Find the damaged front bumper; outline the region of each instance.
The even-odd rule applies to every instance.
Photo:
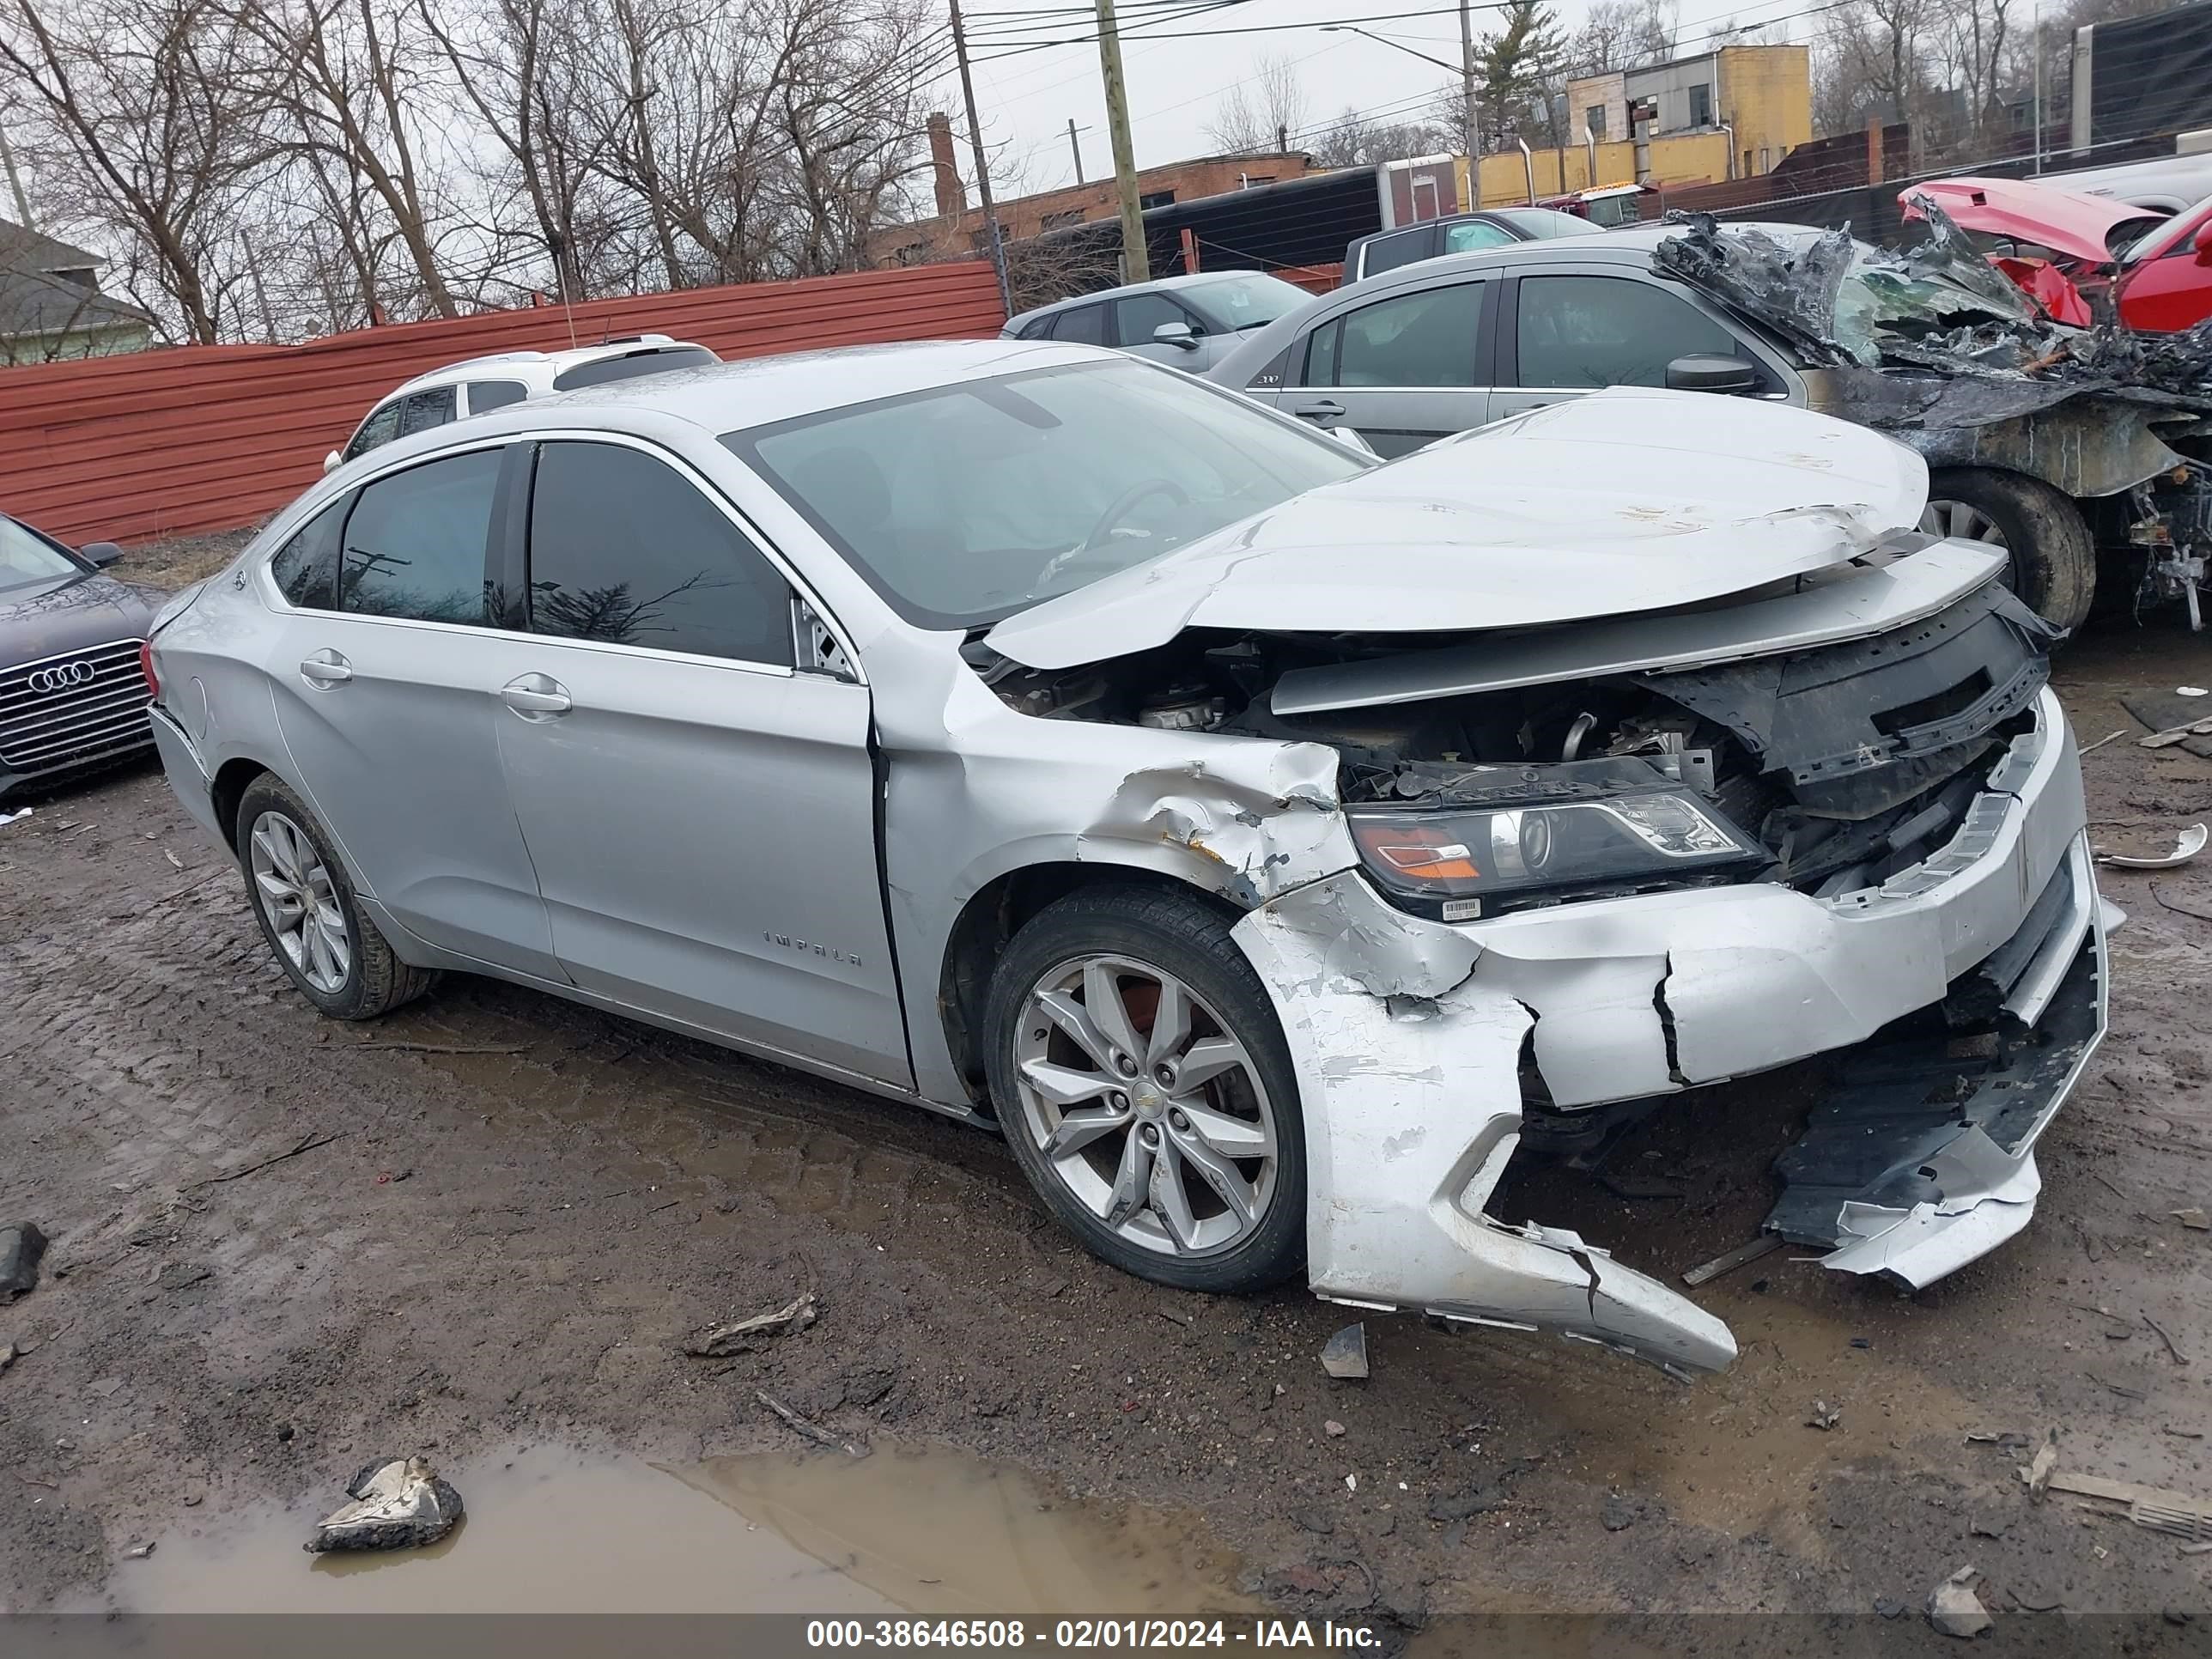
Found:
[[[1395,909],[1353,870],[1284,893],[1240,921],[1234,933],[1275,1001],[1303,1089],[1310,1169],[1308,1236],[1310,1285],[1324,1298],[1559,1334],[1648,1359],[1677,1374],[1725,1368],[1736,1349],[1723,1322],[1569,1231],[1493,1219],[1486,1208],[1523,1131],[1522,1067],[1532,1062],[1557,1109],[1638,1101],[1847,1050],[1846,1085],[1783,1164],[1789,1188],[1768,1224],[1798,1242],[1833,1245],[1832,1266],[1924,1284],[1984,1253],[2027,1224],[2038,1184],[2031,1146],[2074,1084],[2105,1028],[2103,932],[2087,849],[2077,755],[2055,695],[2039,693],[2033,730],[2016,738],[1946,847],[1881,886],[1823,900],[1768,882],[1588,902],[1455,926]],[[1908,1017],[1978,998],[1988,1004],[1999,1040],[1964,1058],[1899,1033]]]

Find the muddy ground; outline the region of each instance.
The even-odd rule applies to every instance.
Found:
[[[1331,1382],[1316,1353],[1346,1316],[1292,1290],[1249,1301],[1180,1296],[1122,1276],[1073,1251],[988,1136],[533,993],[459,978],[374,1027],[321,1021],[279,976],[248,916],[235,867],[191,827],[155,771],[137,769],[64,793],[0,832],[0,1220],[35,1219],[54,1239],[42,1285],[0,1316],[0,1341],[28,1349],[0,1375],[0,1609],[132,1602],[133,1541],[216,1534],[279,1506],[324,1505],[371,1455],[427,1449],[459,1482],[529,1446],[689,1464],[793,1444],[757,1389],[844,1435],[964,1450],[1023,1467],[1058,1502],[1140,1517],[1153,1505],[1240,1561],[1235,1588],[1295,1608],[1358,1607],[1411,1623],[1449,1609],[1916,1610],[1938,1577],[1972,1562],[2001,1621],[2055,1607],[2148,1613],[2145,1651],[2206,1632],[2156,1617],[2208,1609],[2212,1557],[2071,1500],[2026,1501],[2012,1451],[1969,1436],[2059,1431],[2063,1468],[2212,1495],[2212,1238],[2169,1212],[2212,1204],[2212,856],[2165,875],[2108,872],[2105,889],[2131,918],[2114,942],[2113,1029],[2083,1088],[2044,1139],[2042,1211],[2027,1234],[1933,1291],[1907,1297],[1777,1253],[1696,1293],[1735,1327],[1745,1352],[1733,1373],[1686,1387],[1622,1359],[1544,1340],[1370,1320],[1371,1381]],[[1586,1175],[1516,1173],[1501,1208],[1561,1224],[1667,1277],[1751,1237],[1774,1190],[1766,1166],[1804,1106],[1807,1078],[1789,1073],[1687,1099],[1622,1152],[1616,1171],[1679,1180],[1686,1197],[1627,1200]],[[2071,646],[2060,679],[2083,743],[2124,730],[2084,760],[2099,839],[2148,849],[2212,812],[2212,760],[2140,748],[2118,696],[2212,675],[2212,648],[2169,626],[2113,625]],[[804,1289],[821,1297],[820,1322],[750,1357],[707,1362],[678,1351],[698,1327],[777,1306]],[[1816,1399],[1841,1411],[1827,1431],[1808,1425]]]

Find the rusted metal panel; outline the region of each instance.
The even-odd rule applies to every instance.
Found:
[[[373,403],[401,380],[460,359],[502,351],[557,349],[652,331],[706,344],[727,359],[898,340],[992,337],[1005,321],[988,263],[966,260],[787,283],[729,286],[503,312],[356,331],[293,346],[191,347],[0,371],[0,507],[69,542],[109,538],[126,543],[254,524],[319,477],[324,453],[343,443]]]
[[[1341,284],[1344,265],[1340,263],[1277,268],[1272,274],[1316,295],[1332,292]]]

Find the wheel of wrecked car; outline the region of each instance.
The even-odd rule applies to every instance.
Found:
[[[265,773],[246,789],[237,817],[238,849],[253,912],[280,967],[319,1011],[336,1018],[356,1020],[374,1018],[422,994],[438,975],[400,961],[376,927],[362,913],[343,866],[313,811],[289,787]]]
[[[1983,543],[2004,550],[2010,560],[2003,580],[2033,611],[2060,627],[2076,629],[2087,617],[2094,592],[2097,558],[2094,541],[2079,507],[2052,487],[2020,474],[1988,468],[1943,468],[1931,471],[1929,501],[1917,526],[1925,533]]]
[[[1274,1010],[1221,915],[1197,897],[1133,886],[1079,890],[1043,909],[1017,934],[993,975],[988,1025],[990,1085],[1003,1129],[1014,1155],[1051,1209],[1097,1255],[1139,1276],[1181,1287],[1225,1293],[1264,1288],[1304,1266],[1304,1145],[1295,1080]]]

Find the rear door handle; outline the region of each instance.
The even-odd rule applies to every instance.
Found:
[[[499,696],[509,708],[526,720],[544,720],[568,714],[574,705],[568,690],[561,683],[543,673],[532,672],[517,678],[502,687]]]
[[[1334,400],[1324,399],[1293,405],[1291,412],[1301,416],[1322,416],[1328,417],[1341,416],[1346,412],[1344,405]]]
[[[345,658],[335,650],[324,650],[311,654],[299,664],[299,674],[313,688],[327,690],[349,681],[354,677],[352,669]]]

